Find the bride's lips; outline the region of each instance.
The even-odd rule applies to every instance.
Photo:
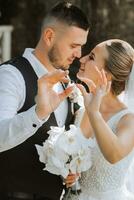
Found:
[[[85,72],[83,71],[85,71],[85,67],[84,63],[81,63],[80,66],[79,71]]]
[[[84,68],[79,68],[79,72],[80,71],[84,72]]]

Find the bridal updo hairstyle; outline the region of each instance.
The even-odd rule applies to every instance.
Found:
[[[133,65],[134,59],[134,50],[131,45],[124,41],[115,39],[116,40],[108,40],[108,42],[106,44],[106,48],[108,52],[108,59],[106,59],[105,64],[105,70],[111,73],[112,75],[112,82],[111,86],[113,94],[115,95],[119,95],[125,88],[125,84],[128,79]]]

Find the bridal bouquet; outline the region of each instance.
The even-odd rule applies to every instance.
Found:
[[[45,163],[45,167],[44,170],[46,170],[53,174],[60,175],[64,178],[66,178],[70,172],[74,174],[83,172],[84,171],[88,170],[91,166],[91,158],[89,146],[88,141],[82,134],[79,128],[78,128],[74,125],[70,125],[70,129],[66,132],[65,127],[59,128],[61,127],[51,127],[51,130],[48,131],[49,136],[47,140],[43,143],[43,146],[37,145],[36,146],[37,151],[39,155],[39,161]]]
[[[75,84],[74,87],[73,91],[69,97],[70,101],[71,101],[72,113],[75,114],[75,118],[74,125],[70,125],[70,129],[66,131],[64,127],[56,127],[52,126],[48,132],[47,132],[49,136],[47,140],[43,143],[43,146],[37,145],[36,144],[36,148],[39,156],[40,163],[41,162],[45,164],[45,166],[44,170],[46,170],[53,174],[63,176],[61,177],[66,178],[70,172],[74,174],[83,172],[84,171],[88,170],[91,166],[90,142],[90,140],[86,139],[82,134],[80,128],[78,127],[82,118],[84,111],[84,105],[83,98],[80,91]],[[76,187],[74,187],[76,191],[80,189],[79,185],[77,180],[77,182]],[[76,112],[73,105],[76,104],[80,107],[78,108]],[[69,87],[71,83],[69,83]]]

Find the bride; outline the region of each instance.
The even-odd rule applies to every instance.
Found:
[[[82,82],[86,83],[91,93],[87,93],[85,89],[82,85],[78,85],[84,97],[84,102],[86,111],[81,122],[81,129],[84,135],[91,140],[92,140],[93,144],[91,148],[92,162],[92,166],[88,171],[83,173],[80,179],[82,192],[79,197],[71,194],[68,200],[134,200],[134,194],[130,193],[126,186],[127,179],[131,182],[132,180],[131,175],[127,176],[130,168],[132,170],[132,165],[134,157],[134,116],[133,112],[134,90],[134,49],[126,42],[121,40],[113,39],[111,40],[105,41],[99,44],[92,50],[90,54],[80,59],[81,65],[77,76]],[[66,180],[66,186],[69,187],[75,182],[75,175],[69,174]],[[118,97],[125,89],[125,98],[126,104],[123,103]]]

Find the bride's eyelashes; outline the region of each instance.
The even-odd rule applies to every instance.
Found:
[[[95,58],[95,54],[92,52],[90,52],[89,56],[89,60],[94,60]]]
[[[94,60],[94,57],[91,55],[89,55],[89,60]]]

